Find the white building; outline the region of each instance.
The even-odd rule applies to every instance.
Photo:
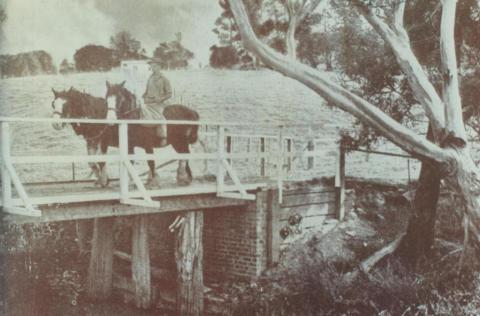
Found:
[[[135,94],[139,99],[145,91],[146,87],[146,83],[150,74],[150,65],[148,64],[148,60],[122,60],[120,67],[126,81],[125,87]]]

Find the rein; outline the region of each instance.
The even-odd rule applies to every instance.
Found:
[[[140,108],[138,107],[133,109],[132,109],[123,113],[120,114],[124,117],[129,114],[140,110]],[[117,112],[118,114],[118,110],[114,110]]]
[[[106,125],[100,132],[99,134],[91,137],[86,137],[84,134],[84,138],[88,141],[96,140],[102,136],[103,136],[103,135],[107,130],[110,126],[108,125]]]

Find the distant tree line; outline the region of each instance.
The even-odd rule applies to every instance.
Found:
[[[50,55],[44,51],[34,51],[11,55],[0,55],[0,78],[15,77],[30,76],[44,74],[56,74],[56,68]]]
[[[83,47],[77,50],[73,57],[74,61],[74,68],[78,71],[106,71],[119,66],[122,60],[137,60],[148,59],[146,52],[139,41],[133,37],[129,32],[121,31],[110,38],[110,47],[90,44]],[[154,57],[161,59],[161,64],[164,69],[175,69],[187,67],[190,60],[194,57],[193,53],[181,45],[181,33],[176,33],[176,40],[168,42],[161,42],[157,48],[153,52]],[[66,73],[71,72],[72,65],[66,59],[61,66],[62,73]]]

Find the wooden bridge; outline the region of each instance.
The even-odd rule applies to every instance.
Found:
[[[202,245],[207,236],[203,235],[203,215],[209,210],[218,210],[216,222],[220,222],[224,213],[238,221],[236,213],[243,211],[253,224],[246,220],[248,235],[241,235],[239,240],[253,236],[251,258],[242,269],[257,276],[277,259],[282,236],[288,233],[289,225],[297,225],[301,219],[330,216],[342,219],[345,213],[345,153],[333,140],[330,146],[335,156],[333,185],[317,184],[300,190],[294,185],[318,176],[316,171],[323,166],[326,148],[319,148],[317,139],[312,135],[322,126],[176,121],[168,121],[168,124],[197,124],[201,127],[200,140],[203,144],[202,150],[186,154],[181,154],[159,150],[150,155],[143,152],[128,153],[128,128],[139,121],[117,120],[14,118],[0,117],[1,144],[1,202],[4,220],[21,223],[95,219],[88,279],[88,292],[91,297],[100,298],[109,296],[112,288],[113,236],[111,219],[116,216],[135,215],[131,255],[127,255],[132,265],[132,279],[120,281],[122,289],[132,289],[137,307],[150,307],[154,299],[149,255],[147,221],[143,215],[176,212],[184,214],[181,220],[173,223],[172,230],[178,229],[175,253],[178,270],[177,282],[178,286],[177,307],[182,314],[198,314],[194,310],[203,308],[203,293],[198,293],[198,286],[203,286]],[[51,140],[47,136],[39,139],[28,154],[17,154],[13,149],[21,139],[14,134],[30,135],[24,129],[44,124],[41,135],[58,133],[49,126],[53,123],[107,124],[119,126],[119,148],[105,155],[65,154],[35,154],[44,147],[53,152],[68,146],[64,138]],[[188,186],[179,186],[166,175],[161,188],[151,188],[145,185],[142,173],[136,162],[143,162],[147,160],[163,161],[159,167],[165,167],[178,160],[203,162],[203,174],[196,169],[193,182]],[[106,162],[109,167],[118,166],[118,171],[111,179],[109,186],[105,188],[96,187],[91,179],[79,179],[78,170],[83,167],[84,175],[89,163]],[[57,172],[73,176],[69,179],[48,179]],[[161,124],[166,122],[142,120],[142,124]],[[79,142],[79,137],[72,134],[62,136]],[[312,213],[312,205],[319,206]],[[15,125],[24,125],[23,129]],[[26,174],[30,180],[24,180]]]
[[[292,144],[301,140],[290,135],[285,135],[285,129],[305,128],[305,125],[283,125],[177,121],[169,121],[168,124],[197,124],[204,127],[200,137],[206,139],[214,139],[217,148],[210,152],[181,154],[175,153],[160,153],[148,154],[144,153],[128,154],[128,127],[138,121],[116,121],[83,119],[77,120],[66,119],[0,118],[2,169],[1,167],[2,191],[0,203],[5,213],[38,218],[24,219],[22,221],[49,221],[138,214],[188,209],[196,205],[192,200],[198,200],[198,208],[205,206],[205,198],[191,199],[191,195],[215,197],[220,207],[229,199],[254,200],[255,196],[252,191],[274,185],[279,189],[279,201],[283,199],[283,184],[288,174],[293,173],[292,161],[296,159],[304,159],[309,169],[313,169],[315,157],[325,154],[325,150],[315,151],[315,139],[302,140],[308,150],[294,151]],[[39,155],[31,154],[20,156],[11,154],[12,138],[12,129],[10,125],[21,122],[31,124],[72,123],[95,124],[102,123],[119,125],[119,149],[117,153],[104,155]],[[141,175],[132,162],[148,160],[167,161],[160,166],[167,165],[177,160],[197,160],[208,161],[216,174],[212,175],[197,175],[191,185],[182,187],[166,181],[162,188],[147,188],[143,183]],[[113,179],[107,188],[94,187],[93,180],[77,180],[74,173],[71,180],[57,181],[52,180],[23,182],[17,171],[17,165],[31,165],[30,178],[37,171],[43,170],[42,166],[55,164],[63,167],[67,175],[72,172],[64,167],[72,165],[72,170],[80,164],[104,162],[110,165],[115,164],[119,166],[118,177]],[[245,127],[251,129],[255,127],[278,131],[277,134],[233,133],[225,132],[228,127]],[[237,171],[234,164],[239,160],[245,165],[256,163],[256,173],[243,177],[241,167]],[[337,173],[337,187],[341,186],[344,170],[343,164],[338,164]],[[236,143],[242,139],[246,145],[245,153],[234,150]],[[163,123],[158,121],[142,121],[143,124],[158,124]],[[267,151],[267,144],[276,149]],[[88,210],[93,207],[92,203],[97,205],[94,211]],[[257,143],[256,150],[252,150],[253,143]],[[113,209],[109,206],[113,203],[118,205]],[[106,211],[101,205],[109,205]],[[268,171],[267,161],[272,167]],[[339,151],[339,157],[345,155]]]

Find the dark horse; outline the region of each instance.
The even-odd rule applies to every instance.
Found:
[[[51,104],[54,110],[53,117],[62,118],[78,118],[105,119],[107,115],[114,113],[120,118],[134,118],[135,109],[124,110],[129,99],[123,98],[123,94],[118,97],[118,108],[109,107],[105,99],[95,97],[72,88],[70,90],[58,92],[52,89],[55,97]],[[77,135],[83,136],[87,142],[87,148],[88,154],[106,153],[109,146],[118,147],[119,139],[117,125],[97,124],[71,123],[72,127]],[[129,124],[128,135],[129,153],[133,153],[134,147],[140,147],[145,149],[146,153],[153,153],[153,148],[160,147],[161,139],[157,136],[155,127]],[[168,141],[178,153],[189,153],[189,144],[196,143],[198,136],[198,125],[168,125]],[[189,120],[196,121],[200,118],[197,113],[180,104],[166,107],[164,113],[165,117],[171,120]],[[179,161],[179,166],[177,170],[177,182],[182,185],[188,185],[192,180],[192,175],[188,161]],[[108,180],[103,163],[91,163],[90,166],[97,177],[99,185],[104,186],[108,185]],[[150,172],[148,184],[158,185],[159,181],[155,171],[155,162],[151,159],[148,163]],[[124,89],[123,84],[117,85],[107,85],[107,96],[113,92],[118,93]],[[65,124],[54,123],[53,127],[57,129],[63,128]]]

